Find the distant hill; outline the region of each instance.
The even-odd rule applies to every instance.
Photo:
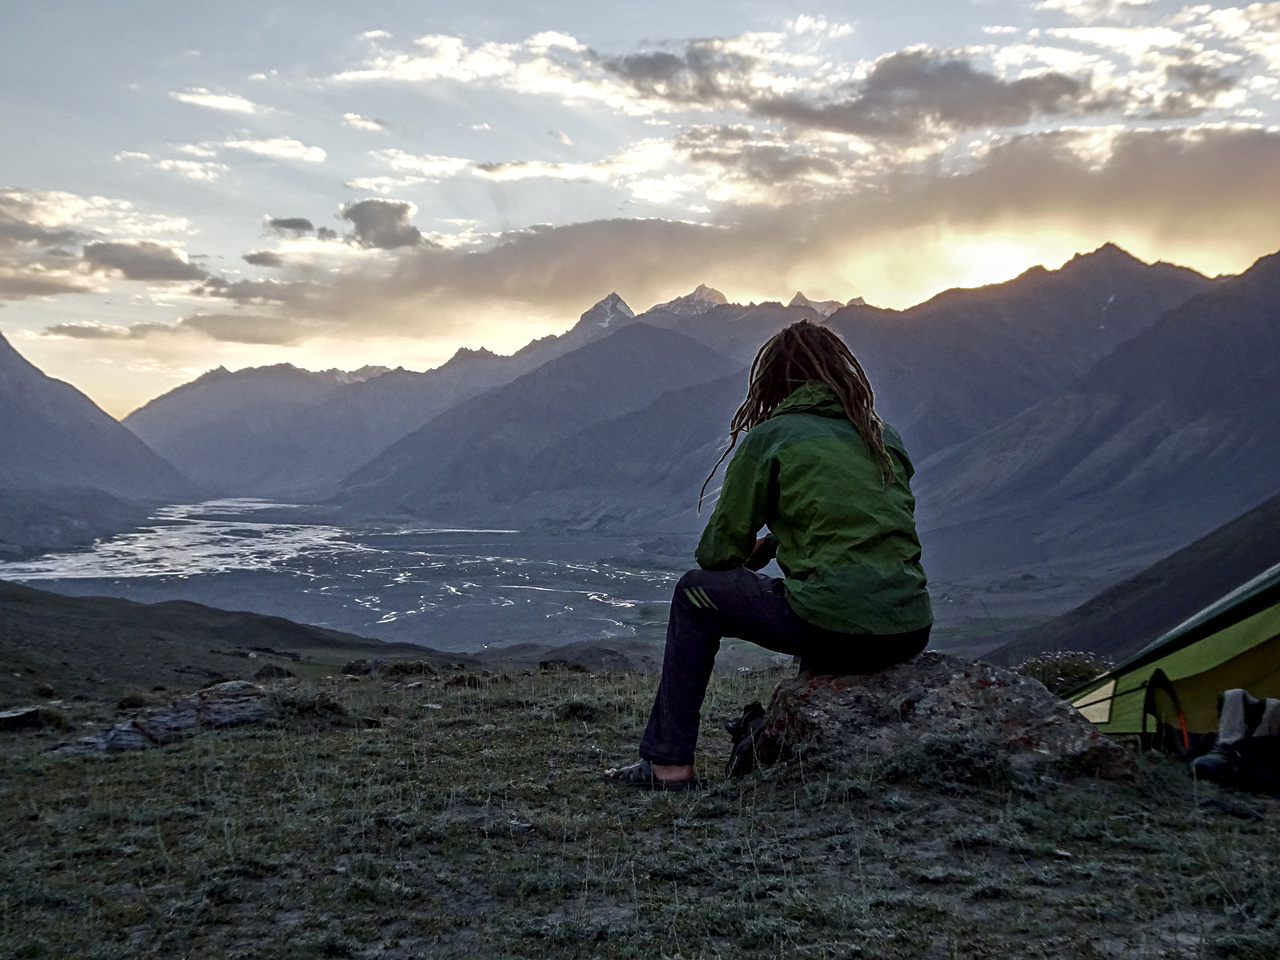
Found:
[[[107,597],[69,597],[0,580],[0,658],[6,667],[0,674],[0,706],[34,701],[38,686],[48,683],[60,698],[84,693],[97,697],[116,697],[128,691],[145,692],[158,683],[173,689],[200,687],[215,677],[248,678],[265,663],[273,661],[291,668],[295,659],[340,666],[347,660],[361,658],[414,659],[453,663],[467,658],[405,643],[388,643],[271,616],[222,610],[186,601],[145,604]]]
[[[1015,663],[1044,651],[1081,650],[1097,653],[1120,662],[1217,599],[1280,562],[1280,496],[1276,496],[1146,569],[1099,594],[1075,610],[1028,631],[984,657],[998,663]]]
[[[0,337],[0,541],[31,548],[62,547],[82,543],[141,521],[155,504],[194,497],[196,488],[178,471],[71,385],[45,375]]]
[[[1162,316],[1153,326],[1115,349],[1080,380],[992,430],[930,458],[920,467],[921,524],[929,533],[934,553],[946,567],[977,572],[1101,558],[1148,562],[1199,537],[1280,491],[1280,255],[1272,255]]]
[[[528,467],[542,451],[592,425],[644,407],[667,391],[722,378],[739,366],[682,334],[634,321],[602,339],[545,364],[505,386],[458,405],[400,441],[343,481],[338,501],[364,510],[405,512],[434,517],[483,516],[527,490]]]
[[[611,294],[584,313],[571,331],[534,341],[512,356],[498,356],[487,350],[460,349],[445,365],[423,372],[369,368],[350,374],[337,370],[310,372],[285,364],[229,372],[220,368],[156,398],[124,419],[125,425],[209,491],[218,495],[321,499],[330,496],[340,479],[443,411],[609,333],[635,318],[633,313],[617,294]]]

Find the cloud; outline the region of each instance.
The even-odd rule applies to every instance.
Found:
[[[264,219],[266,228],[270,231],[284,235],[296,236],[313,232],[315,228],[311,220],[299,217],[285,218],[276,218],[268,217]]]
[[[176,173],[188,179],[205,182],[215,182],[229,169],[227,165],[219,162],[186,160],[169,158],[158,158],[144,152],[124,151],[115,156],[116,161],[132,160],[147,163],[159,170]]]
[[[267,138],[248,140],[227,140],[222,145],[227,148],[246,151],[262,155],[284,159],[291,159],[314,163],[323,162],[328,154],[320,147],[308,146],[295,139],[287,138]]]
[[[118,271],[125,279],[147,281],[168,281],[201,280],[208,276],[207,272],[189,261],[186,253],[177,246],[152,240],[126,240],[122,241],[94,241],[85,245],[83,252],[84,261],[95,271]]]
[[[751,104],[751,110],[759,115],[801,125],[869,137],[895,139],[976,129],[1023,126],[1037,116],[1093,113],[1105,106],[1094,97],[1089,82],[1053,72],[1008,81],[976,68],[964,56],[927,50],[907,50],[880,58],[850,98],[817,100],[797,97],[762,99]]]
[[[466,169],[471,165],[471,161],[463,158],[433,155],[416,155],[396,149],[387,149],[380,151],[374,151],[370,155],[386,163],[394,170],[415,175],[432,180],[448,178]]]
[[[365,117],[359,114],[353,113],[345,113],[343,116],[344,123],[353,128],[361,130],[378,132],[383,131],[388,127],[388,123],[380,119]]]
[[[36,297],[54,296],[62,294],[81,294],[99,291],[101,287],[92,283],[86,278],[69,269],[51,269],[44,264],[27,262],[20,264],[0,264],[0,300],[16,301]]]
[[[242,259],[246,262],[253,265],[274,268],[282,267],[285,262],[283,256],[279,252],[268,250],[254,251],[243,255]]]
[[[171,92],[168,96],[178,101],[218,110],[250,114],[261,113],[264,108],[238,95],[232,94],[216,94],[204,88],[194,88],[184,92]]]
[[[196,314],[173,323],[143,322],[122,326],[93,323],[68,323],[51,325],[44,332],[44,336],[84,340],[132,341],[174,337],[193,334],[219,342],[262,345],[285,345],[298,342],[304,331],[304,326],[296,321],[261,315],[245,314]]]
[[[1137,9],[1151,6],[1155,0],[1042,0],[1032,6],[1036,9],[1060,12],[1083,19],[1091,20],[1115,18]]]
[[[342,205],[340,212],[342,218],[353,223],[355,240],[362,246],[383,249],[392,249],[420,244],[424,241],[418,228],[408,222],[418,209],[412,202],[377,198],[370,198]]]
[[[62,191],[42,191],[11,187],[0,189],[0,300],[17,300],[38,297],[99,292],[106,289],[99,280],[88,275],[85,269],[88,265],[72,250],[106,223],[120,232],[140,233],[158,225],[156,218],[137,214],[128,203],[100,197],[85,197]]]
[[[1192,129],[1116,130],[1102,139],[1092,127],[1029,133],[998,142],[959,171],[940,171],[888,182],[881,190],[737,212],[734,218],[702,223],[652,219],[602,220],[514,232],[478,249],[415,245],[390,262],[352,263],[331,281],[271,286],[284,314],[317,323],[331,335],[483,338],[486,327],[477,318],[512,317],[514,326],[550,316],[573,316],[605,290],[616,289],[637,305],[669,298],[702,282],[758,298],[809,285],[816,277],[826,296],[866,295],[870,301],[903,306],[935,291],[939,282],[987,282],[997,278],[990,263],[972,264],[970,252],[993,249],[983,237],[1043,237],[1043,243],[1006,259],[1009,276],[1059,250],[1062,256],[1115,239],[1136,251],[1191,261],[1207,269],[1243,264],[1280,245],[1280,134],[1256,128],[1205,125]],[[731,152],[736,133],[710,128],[703,145]],[[403,202],[381,201],[387,222],[403,225],[412,213]],[[787,177],[786,169],[764,166],[761,177]]]

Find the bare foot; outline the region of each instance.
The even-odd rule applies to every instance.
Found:
[[[654,775],[657,779],[667,782],[676,782],[695,779],[695,769],[692,764],[676,765],[665,765],[653,763],[652,767]]]

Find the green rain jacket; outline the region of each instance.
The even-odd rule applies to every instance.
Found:
[[[695,558],[704,569],[723,570],[741,566],[753,550],[759,530],[766,525],[777,542],[777,562],[785,574],[784,587],[793,610],[806,621],[831,631],[885,635],[912,631],[932,624],[932,613],[914,520],[914,498],[908,484],[914,470],[897,432],[886,424],[883,437],[894,463],[894,479],[886,486],[868,447],[827,385],[813,380],[794,391],[766,421],[747,432],[727,467],[720,497],[699,542]]]

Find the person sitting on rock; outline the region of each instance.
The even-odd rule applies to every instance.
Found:
[[[751,368],[748,395],[731,420],[728,447],[704,483],[702,491],[732,450],[720,495],[695,552],[699,567],[680,577],[672,600],[661,679],[639,751],[641,762],[604,772],[615,783],[647,789],[687,789],[700,785],[693,767],[701,707],[722,637],[735,637],[799,659],[802,674],[868,674],[910,659],[927,646],[932,617],[909,483],[914,470],[897,432],[875,414],[872,387],[854,354],[832,330],[804,319],[783,329],[762,346]],[[781,580],[757,572],[775,557],[785,576]]]

